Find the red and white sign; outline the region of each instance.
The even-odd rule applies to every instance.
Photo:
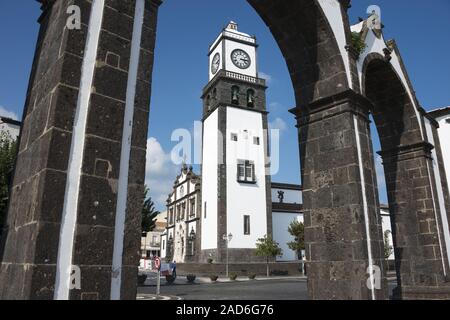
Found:
[[[154,260],[154,266],[156,270],[159,270],[161,266],[161,259],[158,257],[157,256]]]

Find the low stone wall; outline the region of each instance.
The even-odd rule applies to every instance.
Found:
[[[226,275],[226,264],[221,264],[217,263],[207,264],[187,263],[183,264],[177,263],[177,274],[180,275],[194,274],[197,276],[222,275]],[[239,264],[233,263],[229,265],[229,273],[234,273],[240,276],[246,276],[253,273],[260,276],[266,276],[266,263],[251,263]],[[277,272],[288,273],[284,275],[295,276],[303,275],[300,262],[290,262],[286,263],[269,263],[270,272]]]

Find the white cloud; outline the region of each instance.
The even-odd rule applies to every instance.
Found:
[[[280,111],[283,107],[280,103],[276,102],[270,102],[268,108],[269,106],[269,111],[273,112]]]
[[[170,192],[172,191],[172,187],[179,170],[178,166],[172,163],[170,155],[170,152],[166,153],[157,139],[152,137],[147,140],[146,180],[146,183],[150,190],[150,195],[155,204],[156,208],[161,211],[165,210],[166,201]]]
[[[8,118],[15,120],[18,120],[18,115],[15,113],[6,109],[6,108],[0,105],[0,116]]]
[[[259,72],[258,74],[259,78],[265,79],[266,80],[266,84],[270,84],[273,80],[272,76],[268,74],[263,72]]]
[[[278,129],[280,132],[280,133],[286,130],[287,129],[287,125],[285,121],[282,119],[278,117],[269,123],[269,129],[274,130]]]

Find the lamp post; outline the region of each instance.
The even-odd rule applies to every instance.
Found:
[[[223,236],[223,240],[226,241],[226,277],[230,276],[229,275],[229,242],[232,240],[233,236],[230,232],[228,235],[228,237],[225,233]]]

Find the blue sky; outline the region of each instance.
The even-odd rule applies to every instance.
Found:
[[[169,154],[175,143],[171,141],[172,130],[179,128],[193,129],[193,122],[201,118],[201,90],[207,82],[208,71],[207,48],[228,21],[233,20],[239,23],[240,30],[257,36],[259,44],[259,70],[269,77],[267,97],[270,114],[269,120],[273,126],[281,129],[281,171],[272,179],[279,182],[300,183],[298,149],[294,118],[286,111],[295,105],[292,87],[284,60],[272,36],[260,18],[244,0],[221,1],[217,0],[166,0],[160,9],[151,105],[149,147],[152,152],[148,160],[147,179],[159,208],[163,209],[164,200],[178,169],[169,162]],[[450,36],[450,2],[446,0],[369,0],[354,0],[350,12],[351,22],[356,23],[359,16],[365,17],[366,8],[374,3],[382,8],[382,21],[386,25],[384,32],[387,39],[396,38],[419,100],[425,109],[450,105]],[[0,113],[21,117],[38,30],[37,19],[40,13],[39,4],[31,0],[4,1],[0,2]],[[383,203],[385,200],[385,191],[381,190]],[[375,150],[380,148],[375,138]]]

